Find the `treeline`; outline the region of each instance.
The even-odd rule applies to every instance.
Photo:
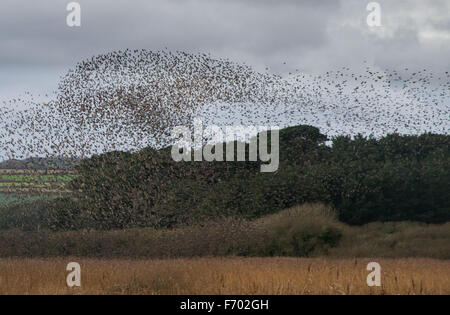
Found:
[[[330,139],[313,126],[297,126],[280,130],[280,163],[278,171],[271,173],[261,173],[259,162],[176,162],[171,159],[170,148],[158,150],[147,148],[137,153],[113,152],[94,157],[77,164],[78,177],[70,184],[75,196],[50,202],[39,212],[44,226],[55,230],[92,229],[119,229],[137,227],[166,228],[229,216],[252,219],[306,202],[320,202],[331,205],[337,212],[341,221],[350,224],[359,225],[374,221],[401,221],[405,220],[438,223],[450,221],[450,135],[425,134],[418,136],[406,136],[391,134],[379,139],[341,136]],[[327,140],[331,140],[331,145],[324,145]]]

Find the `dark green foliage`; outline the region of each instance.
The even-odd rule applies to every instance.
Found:
[[[324,145],[327,137],[311,126],[298,126],[280,130],[280,168],[274,173],[260,173],[260,162],[176,162],[172,160],[169,147],[159,150],[148,148],[136,153],[112,152],[84,160],[76,167],[79,175],[70,185],[76,193],[72,199],[61,199],[48,204],[45,211],[38,210],[31,216],[41,219],[41,224],[54,230],[91,229],[119,229],[137,227],[163,228],[231,216],[252,219],[303,203],[319,201],[333,206],[337,211],[341,221],[352,224],[362,224],[374,221],[390,221],[411,220],[436,223],[450,221],[450,136],[429,134],[418,136],[403,136],[392,134],[380,139],[340,136],[333,139],[331,147]],[[327,243],[338,237],[329,231],[322,236],[310,239],[308,235],[298,235],[296,240],[292,240],[293,251],[307,252],[308,248],[295,248],[298,240],[303,244],[322,242]],[[27,227],[28,223],[11,219],[8,224],[2,222],[1,227]]]
[[[32,202],[20,202],[2,206],[0,208],[0,229],[4,230],[13,228],[17,228],[26,231],[35,231],[42,228],[46,228],[45,223],[47,216],[46,211],[47,207],[53,202],[46,200],[36,200]]]
[[[340,137],[334,140],[331,162],[333,167],[329,169],[331,176],[328,177],[327,185],[335,187],[329,190],[331,203],[339,210],[341,221],[353,224],[361,224],[373,221],[411,220],[437,223],[449,221],[450,217],[450,154],[450,136],[426,134],[421,136],[409,136],[389,135],[379,140],[358,137],[353,140],[346,137]],[[335,182],[329,185],[330,180]]]

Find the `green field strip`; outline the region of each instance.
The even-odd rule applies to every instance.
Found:
[[[76,173],[72,170],[50,170],[52,169],[46,170],[42,170],[22,169],[0,169],[0,174],[15,175],[15,174],[36,175],[69,175],[74,174]]]
[[[5,182],[9,181],[14,182],[68,182],[72,180],[77,177],[77,176],[73,174],[69,175],[35,175],[15,174],[0,174],[0,182]]]
[[[29,194],[33,195],[34,194],[38,195],[47,194],[70,194],[73,192],[72,191],[65,189],[60,189],[40,188],[36,188],[28,187],[30,188],[19,187],[21,188],[16,187],[14,188],[0,187],[0,194]]]

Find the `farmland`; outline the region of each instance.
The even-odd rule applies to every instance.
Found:
[[[0,205],[24,201],[31,201],[51,196],[65,194],[69,193],[70,191],[66,186],[75,176],[74,172],[65,170],[37,170],[15,169],[0,169]]]

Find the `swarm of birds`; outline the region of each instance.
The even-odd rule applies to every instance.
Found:
[[[346,67],[317,75],[296,72],[286,76],[257,72],[249,66],[224,59],[216,59],[207,54],[192,54],[184,52],[126,50],[100,55],[80,62],[63,77],[49,102],[42,103],[29,98],[11,100],[0,107],[0,160],[21,159],[32,157],[88,157],[94,154],[117,150],[135,151],[148,146],[158,148],[169,145],[173,140],[170,136],[172,129],[178,125],[192,126],[193,118],[200,118],[205,125],[277,126],[281,128],[294,125],[307,124],[319,127],[323,133],[330,135],[347,134],[354,135],[360,133],[367,136],[380,136],[388,133],[415,134],[430,132],[448,134],[450,130],[450,75],[448,71],[434,73],[425,69],[413,72],[408,69],[392,70],[381,70],[368,66],[362,71],[355,72]]]

